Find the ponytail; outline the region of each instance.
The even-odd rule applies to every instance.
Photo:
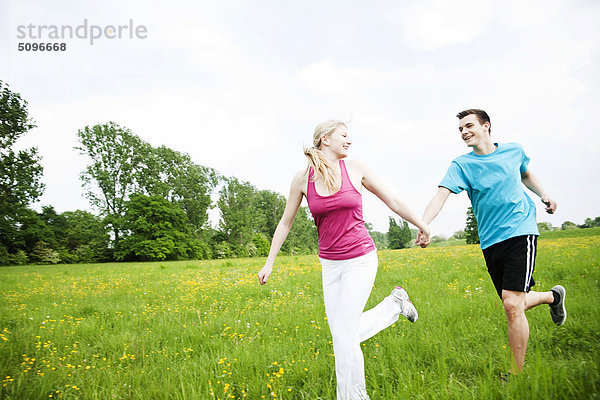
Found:
[[[326,158],[321,150],[320,151],[322,137],[331,135],[338,127],[346,125],[343,122],[334,120],[329,120],[318,125],[315,130],[313,137],[313,146],[304,149],[304,153],[308,160],[309,165],[308,168],[312,167],[314,172],[313,182],[314,181],[321,179],[324,183],[330,193],[335,193],[341,188],[341,179],[338,183],[332,163]]]

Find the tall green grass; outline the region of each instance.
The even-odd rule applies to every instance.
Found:
[[[319,264],[316,256],[279,257],[269,285],[260,287],[255,276],[265,259],[250,259],[146,263],[5,267],[0,269],[0,375],[0,399],[86,398],[90,399],[225,399],[230,398],[335,399],[335,380],[333,351],[323,304]],[[419,311],[419,322],[412,324],[403,319],[363,344],[368,391],[372,399],[499,399],[518,398],[571,399],[600,397],[600,323],[598,316],[600,236],[591,235],[580,237],[539,240],[535,290],[548,290],[558,282],[567,288],[568,321],[561,328],[553,325],[546,305],[528,311],[531,331],[525,372],[505,385],[497,377],[509,368],[506,327],[502,306],[487,275],[483,258],[477,246],[461,246],[379,252],[379,273],[367,308],[376,304],[398,283],[406,287]]]

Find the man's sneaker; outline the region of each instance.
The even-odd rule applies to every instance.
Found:
[[[393,300],[397,303],[400,308],[400,313],[404,316],[411,322],[416,322],[418,318],[418,313],[415,307],[409,299],[408,292],[407,294],[406,290],[399,286],[396,286],[393,290],[391,294]]]
[[[559,300],[557,304],[553,306],[550,306],[550,312],[553,322],[558,326],[563,325],[567,317],[567,311],[566,313],[565,303],[566,291],[564,287],[560,285],[555,285],[550,291],[557,293],[559,297]]]

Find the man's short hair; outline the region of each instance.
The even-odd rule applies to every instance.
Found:
[[[458,113],[456,116],[457,118],[461,119],[469,115],[476,115],[477,119],[482,126],[487,121],[490,125],[489,131],[491,135],[491,123],[489,115],[483,110],[479,109],[468,109]]]

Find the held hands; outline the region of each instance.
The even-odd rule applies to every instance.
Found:
[[[545,195],[541,196],[541,201],[546,205],[545,209],[547,213],[552,214],[554,213],[557,207],[557,206],[556,202],[552,200],[549,196]]]
[[[421,229],[418,231],[417,236],[416,245],[420,246],[422,248],[426,248],[430,243],[430,231],[428,225],[425,230]]]
[[[262,285],[266,284],[269,277],[272,272],[272,266],[270,265],[266,265],[259,271],[258,275],[259,283]]]

